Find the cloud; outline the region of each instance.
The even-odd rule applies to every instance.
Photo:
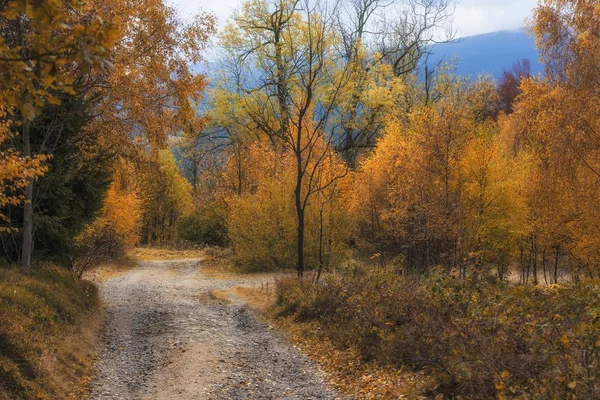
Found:
[[[453,26],[458,32],[459,37],[502,30],[508,30],[518,28],[525,25],[525,20],[532,16],[532,10],[537,4],[537,0],[461,0],[456,9]]]
[[[210,12],[216,15],[218,21],[218,27],[223,27],[229,17],[243,0],[167,0],[167,3],[174,5],[178,10],[183,18],[194,15],[201,11]]]
[[[454,27],[458,32],[458,36],[466,36],[495,31],[513,29],[524,26],[525,20],[531,16],[531,10],[537,5],[537,0],[459,0],[454,17]],[[194,15],[202,10],[214,13],[217,17],[219,27],[223,27],[229,17],[239,6],[244,0],[166,0],[170,3],[175,5],[183,17]]]

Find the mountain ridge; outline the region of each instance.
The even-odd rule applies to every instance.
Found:
[[[458,75],[473,76],[488,74],[495,78],[499,78],[504,70],[511,69],[514,62],[525,58],[530,60],[532,75],[543,74],[543,66],[539,61],[539,53],[535,46],[535,39],[528,34],[524,28],[512,30],[504,30],[464,37],[454,42],[437,44],[433,46],[427,63],[431,68],[443,60],[452,62],[457,61],[456,70]]]

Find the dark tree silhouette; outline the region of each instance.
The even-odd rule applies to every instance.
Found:
[[[507,114],[511,114],[513,111],[513,106],[516,99],[521,93],[520,85],[523,79],[527,79],[531,77],[531,62],[527,59],[523,59],[514,63],[511,70],[504,70],[498,84],[497,88],[500,105],[500,110],[505,112]]]

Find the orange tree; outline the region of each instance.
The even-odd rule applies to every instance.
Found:
[[[527,193],[529,208],[529,225],[525,246],[534,271],[539,263],[544,271],[550,266],[553,280],[557,281],[561,269],[571,272],[574,278],[583,275],[598,277],[600,273],[600,259],[596,251],[600,243],[600,196],[600,104],[597,99],[600,91],[600,8],[596,1],[546,0],[536,9],[533,24],[537,44],[546,65],[546,79],[541,82],[527,80],[522,83],[522,92],[510,122],[514,131],[514,147],[519,154],[530,154],[535,163]]]

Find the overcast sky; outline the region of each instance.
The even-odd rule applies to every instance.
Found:
[[[460,0],[454,18],[454,26],[460,37],[501,30],[513,29],[523,26],[526,19],[531,16],[531,10],[537,5],[537,0]],[[167,0],[178,8],[183,16],[195,14],[200,10],[213,12],[218,18],[219,26],[223,26],[227,19],[243,0]]]

